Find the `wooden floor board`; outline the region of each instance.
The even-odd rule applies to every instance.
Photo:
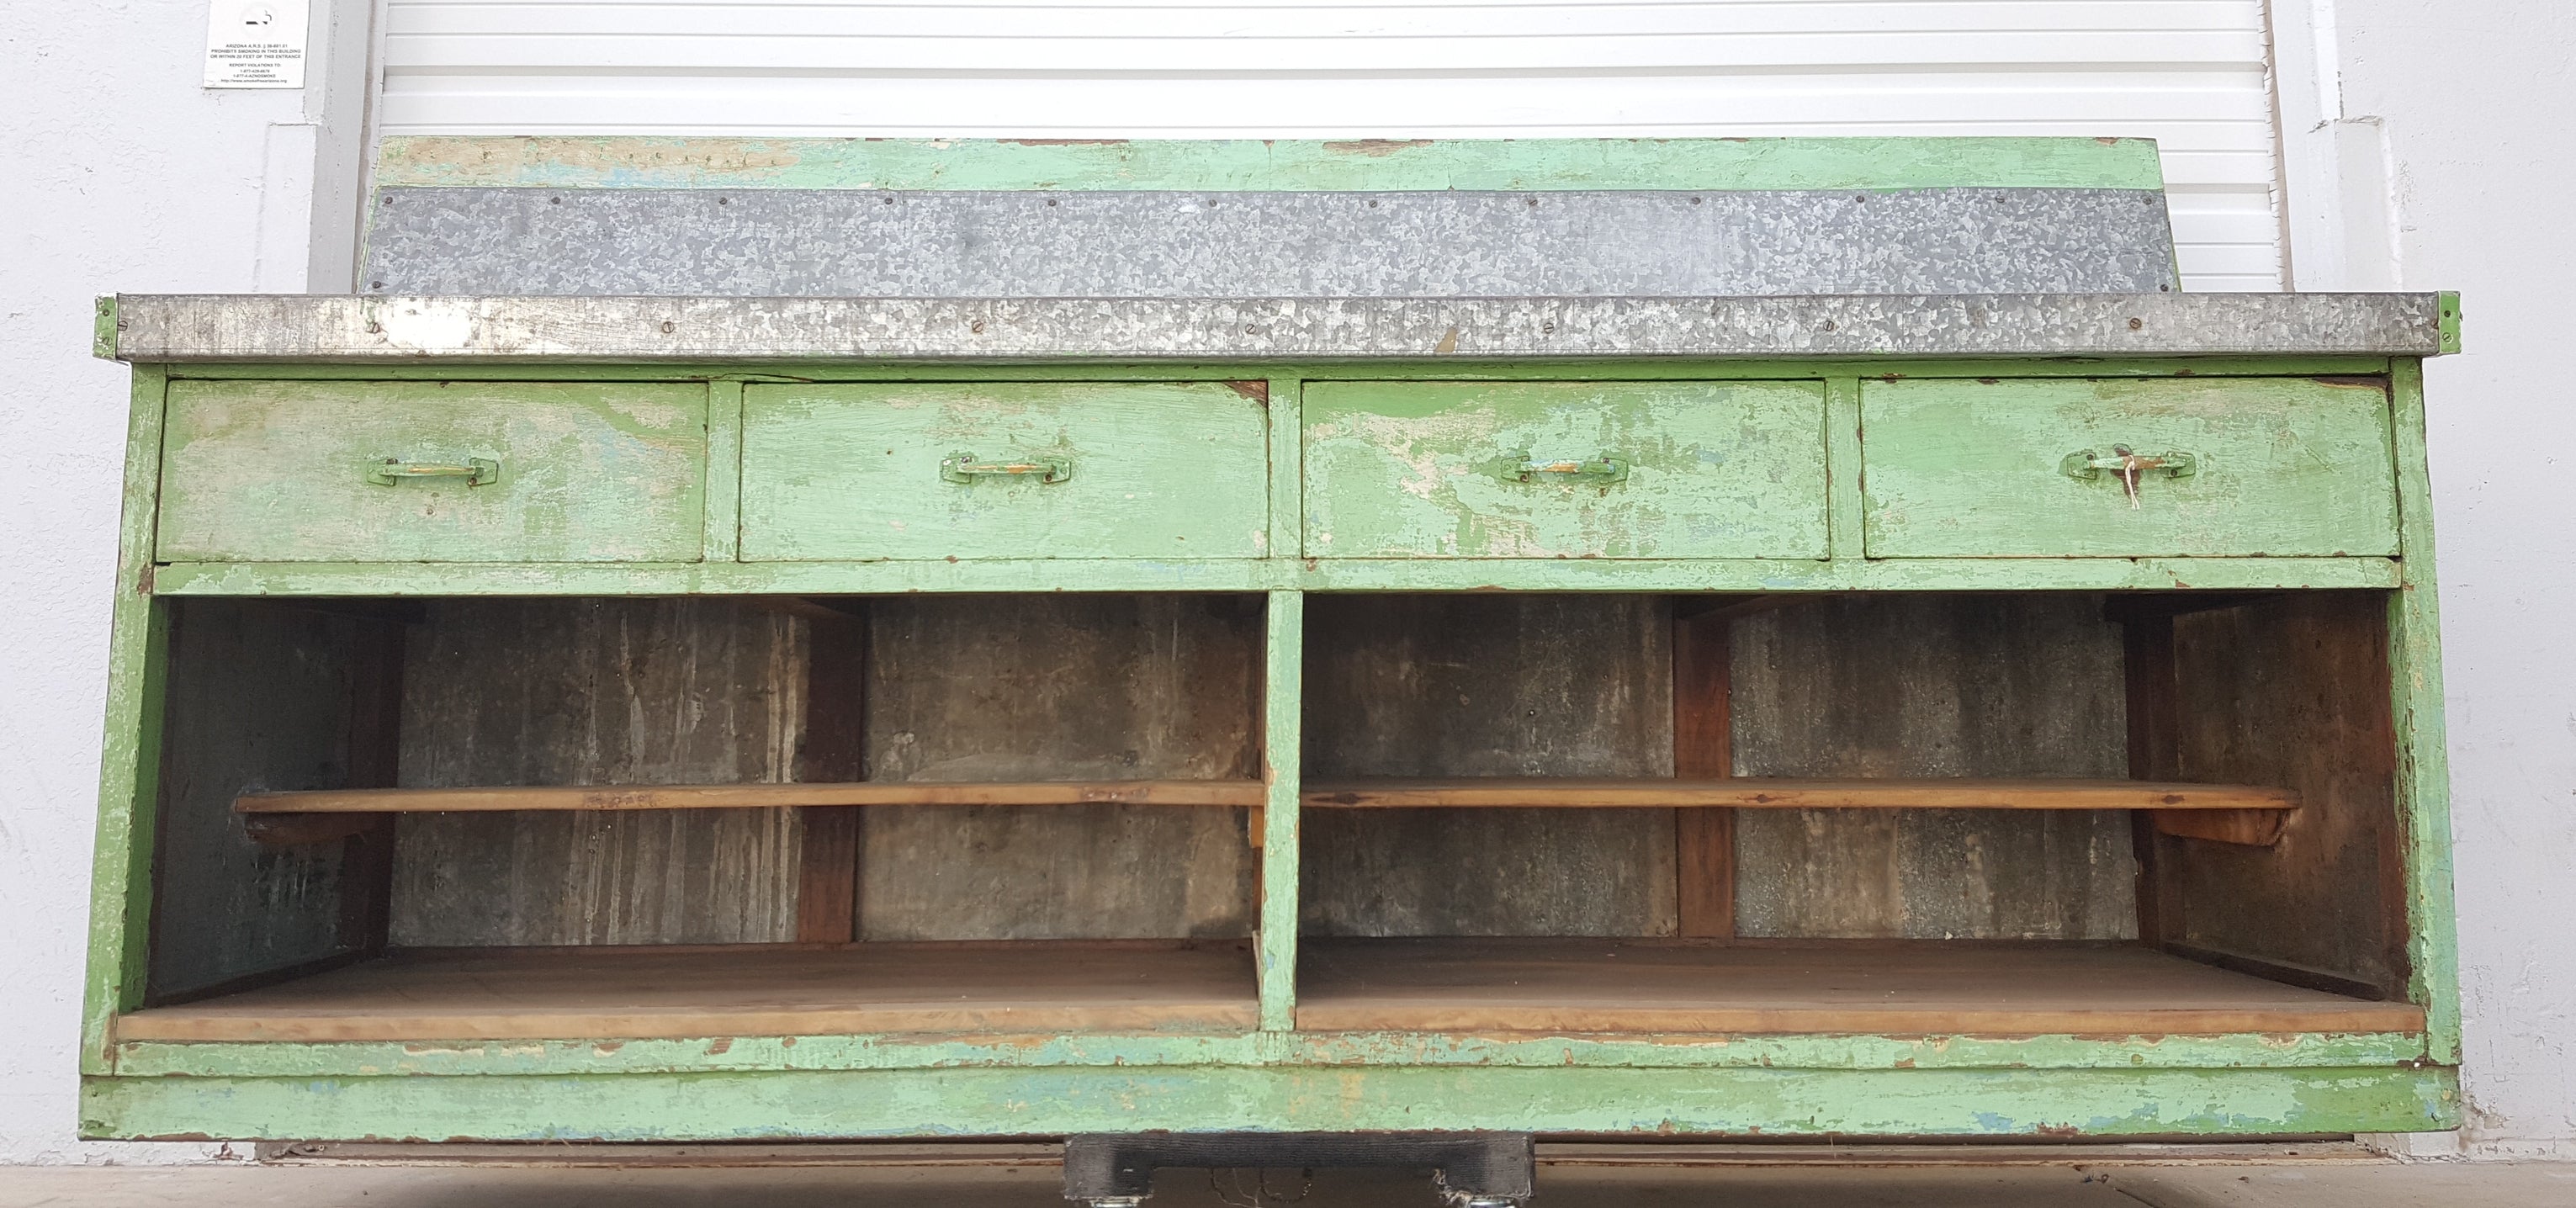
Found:
[[[398,1041],[718,1037],[909,1032],[1002,1035],[1164,1031],[1238,1034],[1257,1026],[1252,959],[1245,941],[1065,941],[679,947],[416,949],[287,983],[120,1016],[115,1035],[122,1041]],[[2102,1035],[2422,1031],[2421,1008],[2308,990],[2117,943],[1308,938],[1301,959],[1297,1026],[1308,1031],[1538,1032],[1683,1034]]]
[[[119,1040],[280,1041],[673,1038],[914,1032],[1005,1034],[1166,1031],[1240,1033],[1258,1026],[1254,965],[1247,941],[992,943],[418,949],[284,984],[121,1016],[115,1026]]]
[[[2421,1031],[2424,1012],[2411,1004],[2356,1000],[2234,973],[2129,944],[2062,942],[1580,940],[1575,939],[1309,939],[1301,949],[1297,1026],[1318,1031],[1983,1034],[2155,1035],[2176,1033]]]

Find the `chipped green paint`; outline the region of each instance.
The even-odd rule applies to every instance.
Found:
[[[2463,318],[2460,293],[2454,291],[2442,291],[2437,294],[2439,314],[2438,348],[2442,354],[2454,354],[2462,351],[2462,328]]]
[[[2078,558],[2013,560],[1848,558],[1840,560],[1626,561],[1613,559],[1473,560],[1344,559],[1309,562],[1298,582],[1307,591],[1386,591],[1487,590],[1691,592],[2121,590],[2221,590],[2379,588],[2396,586],[2399,571],[2394,560],[2363,558],[2209,559]]]
[[[1277,1033],[1293,1030],[1299,922],[1300,833],[1302,740],[1302,687],[1304,596],[1292,590],[1269,593],[1266,603],[1262,728],[1265,803],[1263,812],[1259,921],[1257,930],[1259,1018],[1263,1031]]]
[[[1313,383],[1305,394],[1305,555],[1310,558],[1671,558],[1823,558],[1827,555],[1825,389],[1815,382]]]
[[[1244,380],[1634,381],[1870,378],[1875,379],[2015,377],[2036,378],[2384,376],[2391,365],[2387,357],[2311,356],[2303,357],[2205,357],[1958,359],[1533,360],[1529,361],[1128,363],[1109,361],[1015,364],[956,364],[927,369],[919,363],[862,360],[761,362],[757,367],[725,363],[589,363],[493,364],[194,363],[173,367],[173,378],[187,379],[691,381],[791,382],[880,381],[1217,381]]]
[[[2397,553],[2397,503],[2388,396],[2383,382],[2284,378],[2240,381],[1906,381],[1862,384],[1868,554],[1880,558],[2129,556],[2180,557],[2391,555]],[[2150,469],[2138,475],[2133,496],[2115,472],[2069,470],[2071,459],[2109,458],[2118,447],[2191,467],[2186,476]]]
[[[102,359],[114,359],[117,351],[119,324],[119,305],[115,295],[99,296],[94,302],[94,329],[93,356]]]
[[[1225,592],[1266,591],[1292,584],[1295,572],[1285,560],[1229,559],[1187,560],[1028,558],[948,561],[527,564],[264,563],[260,564],[175,563],[161,567],[155,579],[160,594],[393,596],[484,595],[868,594],[925,592],[1081,591],[1087,592],[1194,591]]]
[[[122,1076],[265,1077],[463,1076],[971,1068],[975,1067],[1272,1065],[1349,1067],[1436,1065],[1690,1069],[1751,1068],[1838,1070],[1967,1069],[2282,1069],[2405,1065],[2425,1061],[2425,1037],[2408,1033],[2235,1035],[1962,1037],[1743,1035],[1714,1037],[1484,1036],[1408,1033],[1298,1033],[1270,1030],[1241,1035],[1104,1034],[1002,1039],[908,1036],[754,1036],[697,1039],[258,1043],[130,1042],[115,1045],[113,1072]]]
[[[2336,1133],[2433,1130],[2457,1125],[2457,1078],[2450,1069],[2337,1067],[2289,1070],[1905,1070],[1860,1072],[1739,1068],[1708,1070],[1419,1066],[1382,1068],[1084,1066],[1037,1070],[993,1068],[461,1078],[89,1078],[83,1082],[81,1132],[91,1137],[697,1141],[823,1138],[1038,1135],[1127,1131],[1487,1129],[1558,1133],[2029,1137]]]
[[[152,562],[152,513],[162,447],[162,377],[138,368],[123,557],[112,666],[84,1063],[84,1132],[97,1136],[759,1138],[1018,1134],[1149,1128],[1534,1128],[1547,1131],[1989,1136],[2411,1131],[2455,1126],[2458,1032],[2419,367],[2396,364],[2394,489],[2405,557],[1863,559],[1863,413],[1872,392],[2018,377],[2029,391],[2096,400],[2124,389],[2183,388],[2276,407],[2318,389],[2359,396],[2374,386],[2215,379],[2387,373],[2386,360],[2201,361],[1320,366],[1026,366],[941,370],[948,391],[1064,397],[1071,382],[1239,406],[1259,417],[1225,480],[1245,493],[1236,557],[1064,559],[1065,549],[1103,548],[1082,537],[1015,557],[919,561],[728,562],[752,500],[728,494],[749,450],[743,400],[766,392],[850,391],[776,380],[778,367],[415,367],[231,366],[192,368],[178,390],[277,391],[289,379],[345,396],[350,381],[490,382],[472,392],[506,400],[623,381],[706,391],[704,506],[685,517],[686,556],[628,563]],[[1270,593],[1264,752],[1277,775],[1263,820],[1262,1032],[1219,1036],[922,1037],[837,1036],[441,1043],[109,1044],[112,1013],[134,1002],[147,888],[159,617],[146,593],[355,595],[773,593],[1052,590],[1260,591]],[[2433,1020],[2428,1034],[1943,1038],[1863,1036],[1579,1037],[1295,1033],[1293,1021],[1298,673],[1303,592],[1412,590],[1729,591],[2404,588],[2391,593],[2415,997]],[[1820,516],[1805,556],[1760,558],[1294,558],[1308,482],[1303,438],[1339,389],[1435,415],[1444,392],[1610,391],[1632,399],[1699,390],[1713,377],[1798,399]],[[919,369],[838,364],[804,376],[898,382]],[[1267,403],[1218,381],[1268,381]],[[365,385],[358,391],[454,392],[460,387]],[[930,387],[862,387],[876,398]],[[1874,413],[1865,436],[1890,439]]]
[[[686,138],[599,136],[408,136],[383,139],[375,177],[378,187],[489,186],[584,188],[757,188],[931,190],[1313,190],[1902,189],[1952,187],[2061,187],[2160,190],[2164,183],[2154,140],[2081,138],[1890,138],[1391,140],[958,140]]]
[[[1756,560],[1478,559],[1274,559],[1196,561],[1001,559],[977,561],[685,564],[171,564],[160,567],[155,579],[159,594],[381,596],[504,595],[843,594],[1028,591],[1419,591],[1482,590],[1687,592],[1914,590],[2222,590],[2394,588],[2401,582],[2398,562],[2388,558]]]
[[[1269,440],[1270,519],[1264,549],[1271,556],[1295,556],[1300,550],[1302,535],[1303,382],[1295,378],[1272,378],[1264,380]]]
[[[707,389],[704,384],[464,383],[371,383],[355,386],[279,381],[179,381],[170,385],[157,556],[167,561],[333,562],[370,554],[388,562],[536,562],[690,561],[699,557],[704,539]],[[447,478],[388,486],[369,483],[366,469],[387,460],[462,462],[470,457],[498,462],[499,481],[482,487]]]
[[[2434,571],[2434,538],[2421,361],[2400,361],[2391,382],[2404,555],[2405,584],[2390,600],[2391,683],[2398,758],[2395,781],[2403,828],[2401,843],[2407,895],[2409,998],[2426,1006],[2431,1060],[2458,1062],[2461,1044],[2444,696],[2440,656],[2440,621]]]
[[[154,599],[151,558],[167,389],[163,374],[138,366],[132,380],[119,535],[118,570],[112,607],[100,788],[91,878],[87,981],[84,988],[80,1068],[94,1073],[108,1061],[109,1026],[115,1013],[138,1004],[142,998],[152,887],[150,875],[162,732],[162,702],[169,608]]]
[[[741,558],[748,561],[1048,559],[1257,558],[1266,550],[1269,516],[1267,411],[1241,389],[1221,383],[1031,384],[864,386],[750,385],[744,395]],[[961,453],[979,460],[1057,459],[1068,472],[967,478],[942,473],[942,463]]]
[[[708,384],[706,500],[704,507],[703,560],[710,563],[729,563],[738,560],[741,531],[740,483],[744,411],[744,387],[740,382],[716,381]]]
[[[1824,444],[1827,451],[1829,556],[1839,561],[1863,558],[1863,530],[1864,508],[1861,490],[1861,435],[1860,384],[1856,378],[1836,377],[1827,380],[1828,395],[1825,416]]]

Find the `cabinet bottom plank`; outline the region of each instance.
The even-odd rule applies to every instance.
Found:
[[[128,1013],[114,1024],[119,1041],[368,1041],[721,1037],[915,1032],[1033,1035],[1085,1032],[1179,1031],[1240,1034],[1257,1026],[1258,1006],[1249,940],[896,943],[829,945],[543,947],[398,950],[384,958],[231,995]]]
[[[2424,1011],[2414,1004],[2360,1000],[2271,981],[2125,943],[1889,941],[1733,941],[1496,938],[1308,939],[1302,952],[1297,1026],[1314,1031],[1658,1033],[1852,1033],[1908,1035],[2155,1035],[2181,1033],[2414,1032],[2424,1027]]]

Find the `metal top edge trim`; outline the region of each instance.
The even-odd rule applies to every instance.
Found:
[[[664,362],[864,360],[881,362],[1475,360],[2284,355],[2437,356],[2445,350],[2439,294],[2318,294],[1815,295],[1780,297],[1257,298],[1211,299],[209,295],[118,295],[112,356],[130,362]]]

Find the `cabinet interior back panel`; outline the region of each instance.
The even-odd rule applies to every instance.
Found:
[[[2387,654],[2387,599],[2377,592],[2302,593],[2179,617],[2175,620],[2180,727],[2177,771],[2182,779],[2278,784],[2300,790],[2304,804],[2285,822],[2279,843],[2262,848],[2161,838],[2158,874],[2172,907],[2169,937],[2192,945],[2328,972],[2400,997],[2407,977],[2405,900]]]
[[[801,735],[806,622],[723,598],[468,600],[434,600],[407,641],[401,786],[773,782],[790,780]],[[619,944],[769,942],[795,939],[799,829],[793,809],[405,814],[397,844],[391,938],[396,945]]]
[[[1652,595],[1310,596],[1305,667],[1305,775],[1310,779],[1381,776],[1667,776],[1672,771],[1669,610]],[[1671,809],[1309,809],[1303,816],[1302,928],[1322,935],[1670,935],[1675,929],[1675,836]]]
[[[1740,618],[1731,633],[1733,747],[1736,775],[1802,777],[2123,777],[2127,758],[2121,630],[2103,618],[2102,597],[2089,593],[1832,596]],[[1737,811],[1737,919],[1745,936],[2048,939],[2121,939],[2135,936],[2135,866],[2129,818],[2123,812],[1964,810],[1765,810]]]
[[[233,599],[191,599],[173,609],[159,788],[149,993],[159,999],[338,954],[359,941],[346,920],[372,906],[375,887],[352,866],[350,845],[331,844],[275,849],[255,845],[231,807],[234,795],[245,789],[282,790],[385,786],[390,768],[389,734],[373,732],[366,709],[351,707],[381,688],[385,626],[363,619]]]
[[[1243,596],[1047,595],[882,598],[870,601],[866,714],[867,779],[883,781],[1253,778],[1259,774],[1256,729],[1262,625],[1259,601]],[[874,807],[861,811],[856,935],[869,940],[1163,938],[1249,935],[1255,911],[1258,855],[1248,842],[1246,809],[1106,804],[1057,807]]]

